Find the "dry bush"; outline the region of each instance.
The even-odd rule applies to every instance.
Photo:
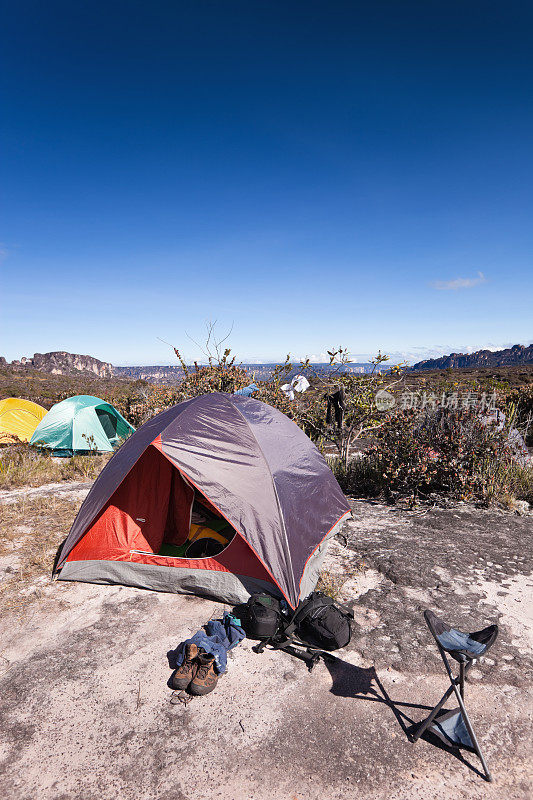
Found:
[[[22,443],[5,447],[0,450],[0,489],[7,489],[25,486],[38,486],[48,483],[72,480],[91,480],[96,478],[113,453],[108,453],[85,455],[79,455],[69,458],[53,458],[47,453],[28,446]]]
[[[62,480],[66,481],[81,478],[89,480],[96,479],[105,465],[112,457],[113,453],[97,453],[89,455],[76,455],[70,458],[62,459],[65,463],[61,465],[62,471]]]
[[[25,444],[20,444],[2,448],[0,455],[0,488],[7,489],[24,485],[37,486],[47,483],[61,480],[61,470],[58,464],[46,454],[42,454]]]

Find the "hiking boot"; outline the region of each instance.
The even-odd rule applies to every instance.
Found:
[[[218,674],[216,671],[213,655],[206,654],[203,650],[200,649],[197,659],[198,668],[194,677],[189,686],[189,691],[195,695],[206,695],[215,688],[218,681]]]
[[[184,660],[180,666],[176,669],[171,678],[172,688],[182,690],[187,688],[195,676],[198,668],[198,664],[196,660],[199,651],[196,644],[190,643],[185,646]]]

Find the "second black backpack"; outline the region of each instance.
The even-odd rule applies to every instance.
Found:
[[[283,632],[287,642],[300,642],[309,646],[331,651],[344,647],[351,641],[351,628],[350,621],[353,617],[353,613],[336,605],[332,598],[320,592],[314,592],[300,603],[288,625],[285,626]]]

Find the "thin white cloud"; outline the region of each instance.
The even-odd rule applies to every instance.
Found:
[[[432,287],[438,290],[458,290],[470,288],[487,282],[485,275],[479,270],[476,277],[472,278],[458,278],[448,281],[435,281],[432,283]]]
[[[308,357],[311,363],[328,363],[331,357],[325,352],[320,353],[316,353],[309,356],[305,356],[306,359]],[[300,358],[299,360],[305,360]]]

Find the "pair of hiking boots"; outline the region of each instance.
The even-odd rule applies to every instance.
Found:
[[[199,696],[205,695],[212,691],[216,686],[218,678],[213,655],[208,654],[194,643],[190,643],[185,646],[184,660],[172,675],[171,682],[174,689],[179,690],[188,690],[191,694]]]

